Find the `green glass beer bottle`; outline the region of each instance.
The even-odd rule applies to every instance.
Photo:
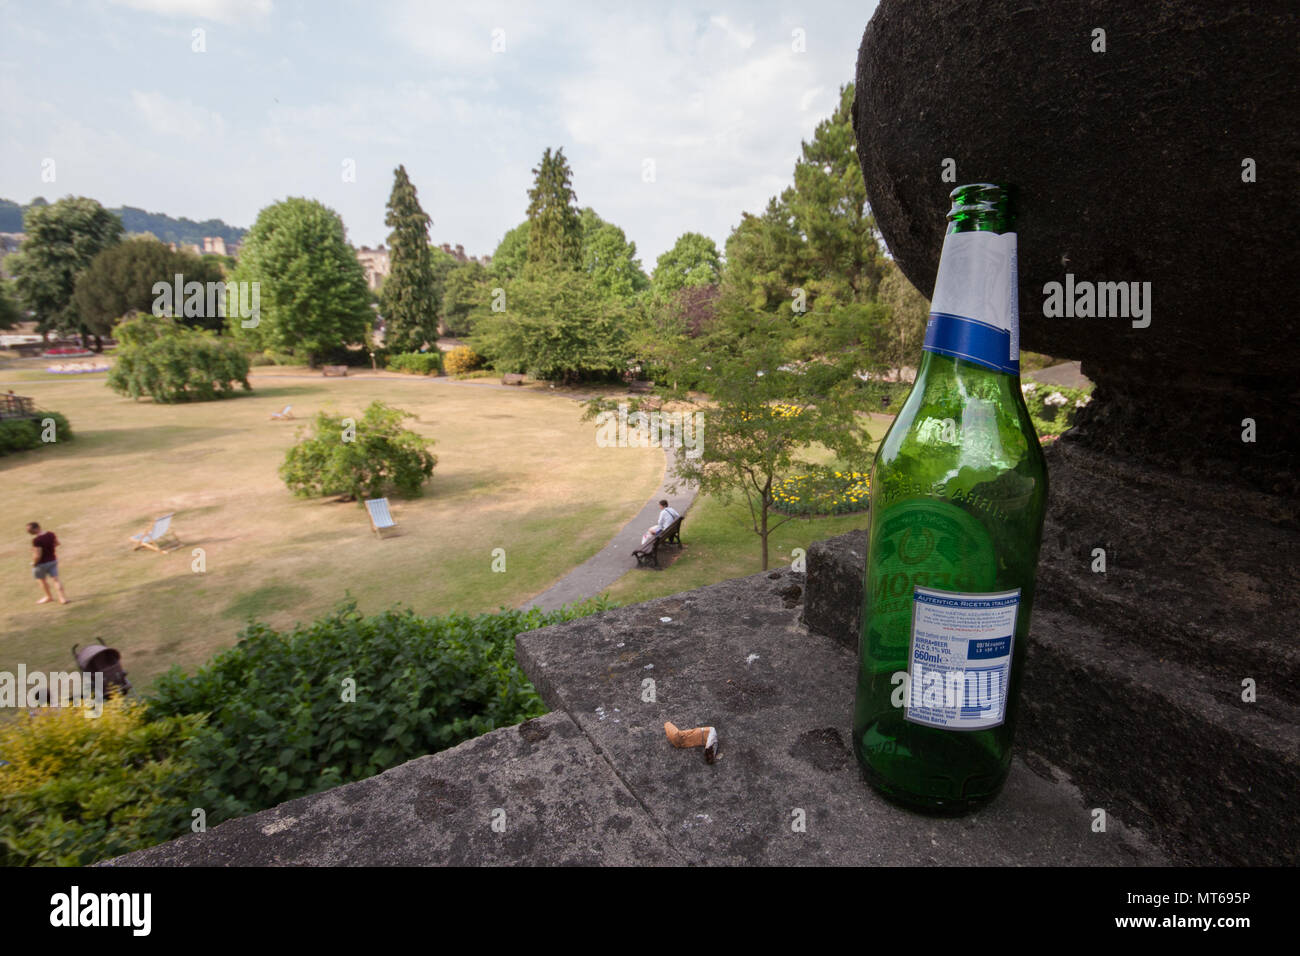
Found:
[[[1009,771],[1018,691],[1023,668],[1047,490],[1045,461],[1020,388],[1016,237],[1008,187],[984,183],[960,186],[951,193],[952,203],[917,380],[877,452],[871,475],[869,536],[853,738],[854,750],[869,782],[891,801],[931,813],[962,813],[986,803],[998,793]]]

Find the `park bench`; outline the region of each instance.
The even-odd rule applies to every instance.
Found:
[[[682,546],[680,535],[680,529],[684,519],[684,515],[678,517],[669,527],[633,551],[633,556],[637,559],[638,567],[653,565],[656,569],[660,567],[657,555],[660,546],[671,544],[680,550]]]
[[[21,418],[31,418],[38,417],[33,398],[11,394],[0,395],[0,419]]]
[[[654,388],[654,382],[649,380],[632,380],[627,383],[627,389],[630,393],[639,394],[644,394],[652,392]]]
[[[348,366],[344,365],[327,365],[323,367],[322,373],[325,377],[333,375],[346,377],[348,374]]]
[[[522,386],[526,377],[524,374],[516,373],[504,373],[502,379],[502,385],[509,385]]]

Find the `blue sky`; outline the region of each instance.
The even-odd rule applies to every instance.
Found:
[[[684,230],[704,232],[722,245],[743,211],[757,212],[790,181],[800,143],[835,106],[838,87],[853,78],[857,46],[875,2],[677,4],[429,2],[328,3],[299,0],[0,0],[0,196],[25,203],[35,196],[89,195],[104,203],[249,226],[261,207],[292,194],[317,198],[341,214],[355,245],[385,242],[384,211],[395,165],[404,162],[431,217],[434,242],[462,243],[471,254],[491,253],[505,231],[524,219],[531,173],[545,147],[562,146],[570,160],[578,200],[625,229],[647,270]]]

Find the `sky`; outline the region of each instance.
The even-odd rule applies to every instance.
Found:
[[[683,231],[703,232],[722,246],[744,211],[761,212],[768,199],[790,184],[800,144],[835,107],[839,88],[853,78],[858,43],[876,2],[618,3],[373,0],[364,3],[291,0],[0,0],[0,196],[25,204],[36,196],[88,195],[103,203],[249,227],[264,206],[289,196],[314,197],[341,214],[352,243],[373,246],[387,240],[384,215],[395,166],[404,164],[432,221],[431,240],[463,245],[471,255],[491,254],[506,231],[525,219],[532,173],[546,147],[565,149],[578,201],[624,229],[648,272]]]

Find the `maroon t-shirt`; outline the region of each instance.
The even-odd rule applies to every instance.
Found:
[[[52,531],[45,531],[33,538],[33,546],[40,548],[40,556],[37,564],[43,564],[55,561],[55,549],[58,543],[56,536]]]

